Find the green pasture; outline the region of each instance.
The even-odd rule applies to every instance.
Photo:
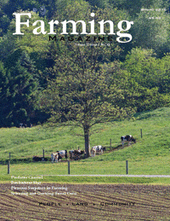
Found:
[[[90,160],[70,161],[70,173],[74,175],[89,174],[102,174],[100,175],[107,174],[105,175],[114,174],[126,174],[126,161],[119,161],[115,160],[111,161],[92,161],[92,159],[88,159]],[[48,175],[68,175],[68,163],[66,162],[53,163],[49,162],[34,162],[30,163],[10,164],[10,174],[16,176],[27,176]],[[170,175],[170,159],[167,157],[156,157],[151,159],[151,161],[128,161],[129,174],[136,175]],[[7,165],[1,165],[1,175],[7,175]],[[94,156],[97,158],[99,156]]]
[[[97,124],[92,130],[92,134],[90,138],[90,145],[101,145],[106,146],[107,150],[104,154],[77,161],[71,161],[71,174],[79,175],[80,174],[126,174],[126,159],[129,163],[129,174],[140,175],[170,175],[170,143],[169,139],[170,129],[170,108],[161,108],[154,111],[138,114],[134,120],[128,121],[112,122],[104,124]],[[45,125],[28,128],[0,128],[0,135],[1,140],[0,149],[0,169],[1,181],[9,181],[11,175],[21,176],[54,175],[61,175],[68,174],[67,162],[52,163],[50,162],[32,162],[33,155],[42,156],[42,150],[45,149],[45,157],[50,157],[51,152],[58,150],[68,150],[80,148],[80,149],[84,149],[84,141],[82,136],[83,132],[80,128],[76,128],[72,126],[62,127],[50,127]],[[120,139],[121,135],[131,134],[136,138],[137,143],[130,146],[126,146],[122,149],[116,150],[117,146],[121,144]],[[62,181],[75,182],[76,178],[72,177],[54,177],[45,177],[46,181]],[[89,178],[91,181],[98,180],[111,180],[115,183],[117,179],[126,182],[126,178]],[[11,155],[10,175],[7,175],[7,166],[6,162],[9,156],[9,151]],[[142,182],[146,181],[147,179],[127,178]],[[156,183],[160,182],[160,178],[154,178]],[[78,177],[77,180],[82,180],[87,179]],[[27,162],[21,162],[21,160],[27,160]],[[165,183],[168,183],[168,179],[165,179]],[[141,128],[142,130],[142,139],[141,136]],[[110,146],[110,138],[111,140],[111,149]]]

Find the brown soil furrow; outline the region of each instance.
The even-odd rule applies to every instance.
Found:
[[[124,198],[119,198],[113,197],[115,198],[111,197],[110,198],[110,199],[114,199],[119,200],[126,202],[127,200],[127,202],[132,201],[137,203],[141,203],[142,204],[144,200],[145,202],[149,201],[149,203],[155,206],[157,205],[155,204],[164,204],[162,205],[160,206],[167,207],[168,209],[169,205],[168,207],[169,202],[165,202],[163,199],[160,200],[148,198],[149,197],[145,196],[147,197],[143,196],[142,197],[139,201],[139,196],[135,196],[135,197],[130,196],[128,199]],[[168,204],[166,206],[165,203],[166,203]],[[152,197],[154,197],[153,195]],[[149,205],[148,203],[147,205]]]
[[[14,206],[7,204],[9,203],[4,203],[2,202],[1,201],[0,206],[8,207],[11,208],[9,207],[13,208]]]
[[[150,204],[145,204],[147,203],[143,204],[141,203],[141,205],[145,206],[154,207],[152,206],[159,207],[155,205],[154,206],[152,202],[150,206]],[[136,202],[136,204],[140,204],[139,202]],[[110,202],[111,201],[105,200],[106,201]],[[166,206],[161,206],[164,207]],[[87,200],[87,199],[86,198],[86,200]],[[160,208],[160,205],[159,206]]]
[[[101,200],[105,199],[104,200],[109,202],[113,201],[114,202],[119,202],[117,201],[122,202],[126,202],[126,198],[125,200],[122,196],[122,198],[118,197],[114,197],[116,196],[112,197],[108,195],[109,196],[106,195],[101,197],[97,196],[94,195],[94,199],[97,200],[103,201]],[[127,202],[131,202],[135,200],[134,199],[130,200],[128,198]],[[91,198],[90,193],[87,195],[87,194],[85,195],[89,198]]]
[[[169,199],[165,197],[162,196],[158,198],[158,196],[153,194],[148,196],[149,195],[144,194],[146,195],[142,194],[138,195],[134,194],[128,195],[130,194],[124,194],[124,198],[125,196],[129,198],[129,197],[138,198],[140,197],[142,200],[142,198],[144,199],[148,199],[148,200],[152,197],[154,196],[155,199],[153,200],[159,201],[157,200],[162,201],[164,201],[166,198],[166,200],[170,200],[170,196]]]
[[[18,221],[27,220],[57,220],[62,221],[67,220],[71,221],[80,220],[86,221],[94,220],[101,221],[120,220],[124,221],[129,220],[149,220],[153,221],[162,220],[167,220],[170,216],[170,197],[169,193],[170,189],[169,186],[152,186],[115,184],[117,185],[89,185],[55,184],[46,184],[42,184],[42,186],[55,186],[62,187],[60,186],[68,187],[68,191],[71,192],[77,193],[77,195],[66,195],[46,196],[42,195],[28,196],[13,196],[10,192],[10,184],[0,184],[0,199],[2,199],[4,204],[0,206],[0,220],[6,219],[9,220],[20,220]],[[121,203],[128,203],[133,201],[135,205],[124,205]],[[115,202],[121,205],[108,205],[108,203],[113,203]],[[57,206],[50,206],[50,202],[56,203]],[[45,205],[38,205],[41,201]],[[100,205],[103,201],[104,205]],[[79,204],[81,203],[87,203],[85,204]],[[60,206],[57,204],[60,203]]]
[[[14,200],[13,198],[13,201],[7,201],[9,200],[5,201],[9,204],[6,205],[9,207],[17,208],[17,207],[22,205],[25,204],[27,206],[31,204],[28,203],[21,200],[16,199]],[[33,207],[36,205],[30,205],[33,206]],[[30,199],[26,200],[29,201],[29,200]]]

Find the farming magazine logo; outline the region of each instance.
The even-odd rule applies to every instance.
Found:
[[[51,32],[47,33],[44,21],[42,20],[37,20],[31,25],[36,27],[32,30],[34,35],[38,35],[42,34],[44,35],[48,34],[49,36],[49,40],[56,40],[56,38],[57,32],[53,29],[55,29],[55,27],[60,25],[62,27],[62,31],[63,32],[59,33],[63,37],[59,40],[65,40],[66,35],[70,37],[66,38],[70,41],[71,41],[75,40],[73,36],[78,36],[78,41],[82,40],[82,37],[86,36],[86,41],[88,41],[92,36],[94,41],[97,39],[100,40],[100,41],[106,39],[102,36],[108,35],[107,39],[108,41],[112,41],[112,36],[116,35],[117,36],[116,41],[120,43],[128,43],[132,41],[132,35],[127,32],[131,29],[131,26],[135,23],[132,21],[122,20],[118,22],[117,26],[119,30],[115,33],[114,29],[115,25],[113,21],[109,20],[104,21],[104,20],[99,21],[96,23],[94,17],[95,19],[95,13],[91,12],[90,15],[92,19],[92,20],[86,23],[85,21],[81,20],[76,21],[72,20],[63,20],[65,21],[52,20],[48,23],[50,31]],[[21,26],[25,26],[30,27],[30,20],[28,20],[32,17],[31,13],[13,13],[13,16],[15,16],[15,33],[12,34],[15,35],[24,35],[25,33],[21,31]],[[45,6],[41,6],[39,10],[36,7],[32,10],[37,13],[39,11],[40,15],[45,16],[46,12],[46,10]],[[77,24],[81,24],[81,32],[77,32]],[[109,26],[109,31],[107,34],[105,31],[105,25],[108,24]],[[72,26],[72,30],[69,34],[68,32],[68,25],[71,24]],[[97,26],[99,28],[99,32],[97,34],[95,30]],[[89,25],[90,31],[91,32],[87,32],[87,25]],[[27,20],[24,22],[20,21],[22,20],[23,18]],[[56,35],[53,38],[52,35]]]

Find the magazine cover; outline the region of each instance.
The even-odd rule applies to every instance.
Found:
[[[24,0],[20,1],[0,0],[0,154],[0,220],[5,221],[48,220],[79,220],[84,221],[99,220],[170,220],[170,144],[169,140],[170,128],[170,0]]]

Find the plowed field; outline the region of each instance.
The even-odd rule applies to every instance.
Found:
[[[170,186],[146,185],[115,185],[85,184],[81,185],[49,183],[48,184],[42,183],[41,185],[33,184],[0,184],[0,220],[4,221],[11,220],[25,221],[26,220],[44,220],[48,221],[52,220],[71,221],[87,221],[94,220],[98,221],[113,220],[119,221],[132,220],[149,220],[153,221],[158,220],[170,220]]]

